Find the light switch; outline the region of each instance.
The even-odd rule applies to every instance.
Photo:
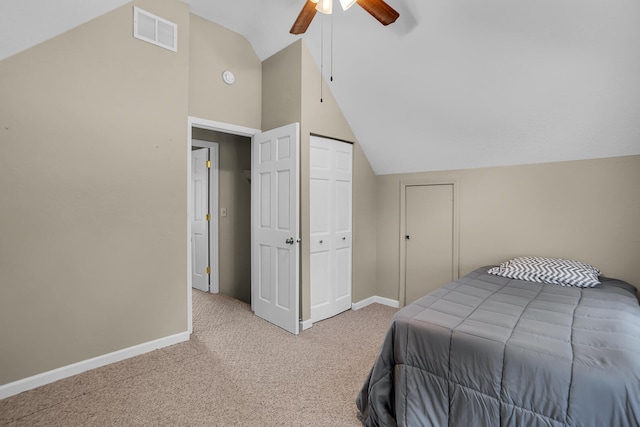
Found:
[[[222,217],[226,217],[227,215],[227,208],[221,208],[220,211],[220,216]]]

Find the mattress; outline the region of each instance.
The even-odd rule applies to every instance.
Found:
[[[483,267],[423,297],[399,311],[393,319],[376,360],[357,398],[357,404],[364,426],[640,426],[640,310],[634,287],[622,281],[601,277],[601,285],[593,288],[566,287],[505,278],[486,273],[489,267]]]

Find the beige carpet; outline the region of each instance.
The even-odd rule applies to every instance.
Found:
[[[50,384],[0,401],[0,425],[25,426],[359,426],[355,401],[358,392],[373,362],[395,309],[376,304],[357,311],[349,311],[316,324],[310,329],[294,336],[253,315],[248,305],[223,295],[212,295],[193,290],[194,331],[191,340]]]

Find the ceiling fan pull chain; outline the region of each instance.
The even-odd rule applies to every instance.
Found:
[[[333,82],[333,51],[334,31],[334,22],[333,13],[331,16],[331,22],[330,43],[330,81]]]
[[[321,19],[321,54],[320,63],[321,61],[320,68],[320,101],[322,104],[323,100],[323,75],[324,43],[324,19]]]

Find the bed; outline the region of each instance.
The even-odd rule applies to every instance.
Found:
[[[494,266],[480,268],[406,306],[394,316],[374,365],[357,398],[360,420],[366,426],[640,426],[640,309],[635,288],[626,282],[600,276],[597,286],[562,286],[512,278],[488,273]]]

